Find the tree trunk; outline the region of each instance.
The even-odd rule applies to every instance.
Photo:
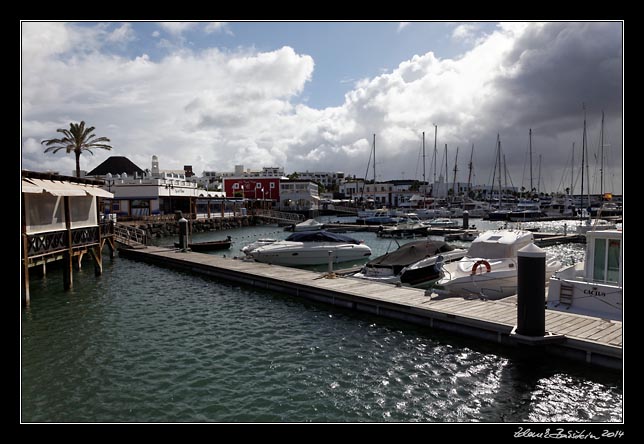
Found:
[[[75,151],[76,169],[76,177],[79,178],[80,178],[80,156],[81,152],[79,151]]]

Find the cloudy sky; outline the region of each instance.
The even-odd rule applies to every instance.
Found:
[[[287,171],[341,171],[364,178],[375,133],[376,137],[376,172],[378,180],[423,178],[422,135],[425,131],[426,177],[433,180],[434,133],[436,129],[437,163],[444,172],[446,143],[450,182],[458,146],[457,179],[466,183],[473,144],[473,183],[490,183],[494,167],[498,133],[511,184],[530,188],[528,129],[532,128],[533,184],[545,192],[562,191],[571,184],[571,159],[574,143],[575,189],[579,193],[584,110],[586,114],[590,182],[599,193],[601,115],[604,111],[604,190],[622,192],[623,23],[619,22],[538,23],[450,22],[87,22],[23,22],[21,31],[22,169],[73,174],[74,155],[43,153],[42,139],[57,137],[56,129],[83,120],[96,128],[96,135],[110,138],[114,149],[81,156],[81,169],[90,170],[111,155],[125,156],[144,169],[150,167],[152,154],[159,157],[160,169],[179,169],[191,164],[194,171],[231,171],[237,163],[256,170],[264,166],[281,166]]]

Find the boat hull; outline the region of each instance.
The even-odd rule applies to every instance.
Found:
[[[575,271],[583,268],[583,263],[560,271],[550,278],[548,293],[546,304],[549,309],[620,321],[622,321],[623,288],[619,285],[585,281],[574,277]]]
[[[484,259],[478,258],[468,258],[443,267],[443,276],[432,289],[436,293],[441,296],[474,297],[495,300],[517,294],[518,281],[517,260],[509,258],[500,260],[486,260],[490,265],[490,272],[485,271],[484,265],[477,269],[477,273],[472,274],[471,270],[475,263]],[[546,265],[546,283],[561,264],[556,261],[548,261]]]
[[[329,250],[333,259],[334,263],[354,261],[365,259],[371,255],[371,250],[367,245],[345,244],[334,245],[322,243],[314,245],[303,245],[299,242],[286,242],[276,243],[263,247],[257,248],[248,253],[258,262],[280,265],[292,265],[296,266],[305,265],[316,265],[327,264],[329,261]]]

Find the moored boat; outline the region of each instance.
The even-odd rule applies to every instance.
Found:
[[[556,310],[575,313],[621,321],[623,317],[623,251],[622,232],[618,230],[603,230],[586,232],[586,251],[584,261],[562,269],[554,273],[550,279],[547,297],[547,308]]]
[[[490,230],[483,233],[473,241],[465,257],[459,261],[444,265],[442,269],[444,275],[433,288],[434,292],[442,296],[450,296],[479,297],[487,299],[498,299],[517,294],[517,251],[535,241],[533,235],[530,231],[507,229],[503,230]],[[546,280],[562,265],[553,260],[546,260]]]
[[[221,250],[230,248],[232,243],[231,237],[227,235],[227,239],[223,240],[208,241],[202,242],[198,242],[188,243],[188,248],[193,251],[198,252],[203,252]],[[181,243],[175,242],[174,244],[175,248],[179,248]]]
[[[440,264],[460,259],[465,255],[466,250],[455,248],[444,242],[432,240],[423,240],[406,243],[395,250],[370,261],[357,273],[352,276],[374,281],[420,287],[426,286],[440,277]]]
[[[371,255],[371,249],[360,241],[347,236],[322,230],[318,231],[302,232],[293,233],[283,241],[279,241],[253,249],[247,253],[250,257],[259,262],[281,265],[319,265],[328,263],[330,258],[335,263],[361,260]]]

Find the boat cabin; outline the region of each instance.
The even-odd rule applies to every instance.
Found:
[[[622,244],[622,232],[618,230],[604,230],[600,231],[590,231],[586,233],[586,257],[584,271],[586,279],[595,282],[599,282],[622,285]]]

